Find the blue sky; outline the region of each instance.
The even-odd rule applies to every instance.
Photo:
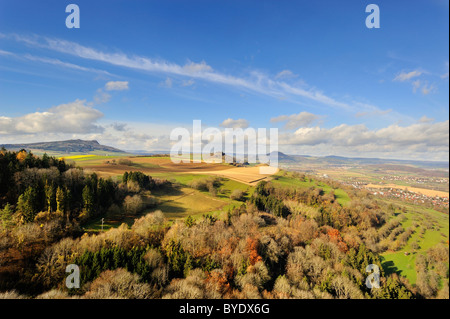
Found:
[[[28,142],[74,138],[87,138],[124,149],[160,150],[169,148],[168,136],[172,128],[192,125],[193,119],[200,119],[205,126],[270,128],[280,128],[280,150],[289,153],[316,155],[332,155],[435,160],[446,160],[449,150],[448,120],[449,116],[448,65],[449,1],[434,0],[400,1],[193,1],[0,1],[0,143]],[[66,5],[76,3],[80,9],[80,29],[69,29],[65,27]],[[369,29],[365,27],[366,7],[371,2],[380,7],[380,29]]]

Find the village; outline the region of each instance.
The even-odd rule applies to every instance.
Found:
[[[442,184],[448,184],[449,182],[448,178],[443,178],[441,177],[437,178],[429,177],[431,178],[424,177],[410,176],[404,175],[406,176],[394,175],[387,175],[381,177],[381,180],[386,181],[404,181],[419,184],[437,183]]]

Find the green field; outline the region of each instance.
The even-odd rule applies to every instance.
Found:
[[[382,254],[383,263],[383,267],[387,273],[395,272],[407,278],[411,284],[415,284],[416,280],[416,276],[415,261],[418,254],[425,254],[427,250],[441,242],[448,243],[449,233],[449,216],[443,213],[430,209],[423,208],[415,205],[401,203],[408,209],[406,213],[399,213],[407,218],[401,223],[405,229],[412,226],[415,221],[421,227],[425,228],[425,231],[422,235],[417,229],[408,240],[407,245],[398,251],[394,252],[386,252]],[[419,248],[413,250],[412,243],[418,242]]]
[[[272,182],[274,185],[278,185],[284,187],[296,187],[307,188],[311,187],[322,188],[325,193],[330,193],[328,192],[334,191],[336,198],[337,202],[342,205],[346,205],[350,202],[350,198],[347,193],[343,190],[338,188],[334,189],[328,185],[324,183],[314,179],[307,177],[303,180],[301,180],[292,176],[292,173],[282,171],[276,174]]]
[[[165,190],[154,191],[151,195],[157,199],[158,203],[156,207],[146,210],[137,216],[119,216],[105,217],[103,227],[104,230],[111,228],[120,226],[120,224],[125,223],[131,226],[136,218],[155,211],[160,210],[164,213],[168,220],[171,221],[184,218],[190,215],[199,220],[203,215],[207,213],[219,218],[223,217],[223,213],[228,211],[231,207],[239,207],[243,203],[229,198],[233,190],[240,189],[250,194],[252,193],[253,187],[247,185],[233,180],[225,179],[222,180],[219,193],[214,197],[207,192],[197,190],[187,187],[191,180],[212,177],[208,175],[188,174],[156,174],[152,177],[166,178],[179,185],[169,191]],[[90,223],[84,227],[85,231],[90,232],[97,232],[101,230],[101,218]],[[116,177],[121,179],[121,176]]]

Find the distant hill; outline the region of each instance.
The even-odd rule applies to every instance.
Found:
[[[279,152],[272,152],[266,155],[270,156],[273,155],[277,155],[278,157],[278,161],[281,162],[287,163],[290,162],[295,162],[297,161],[294,157],[278,151]]]
[[[385,169],[390,165],[390,168],[399,170],[400,166],[413,166],[428,169],[443,169],[448,171],[449,166],[449,162],[439,161],[404,160],[392,159],[371,158],[353,157],[347,157],[331,155],[329,156],[319,156],[297,155],[287,155],[279,152],[279,163],[289,165],[297,164],[301,165],[302,164],[308,165],[312,164],[332,167],[336,166],[349,165],[353,166],[355,165],[368,166],[366,165],[375,166],[386,166],[382,168]],[[404,171],[407,168],[403,168]]]
[[[99,144],[97,140],[82,140],[78,139],[76,140],[57,141],[49,142],[44,142],[24,144],[8,144],[0,145],[0,147],[4,147],[9,150],[19,150],[23,149],[30,150],[47,151],[65,153],[67,154],[72,153],[88,153],[97,151],[101,151],[113,153],[123,153],[125,152],[116,148]]]

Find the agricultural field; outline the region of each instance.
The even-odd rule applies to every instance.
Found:
[[[379,188],[381,189],[386,188],[390,188],[406,190],[417,193],[432,197],[449,197],[449,193],[447,192],[440,191],[422,188],[403,186],[404,185],[390,184],[367,184],[366,187],[369,188]]]
[[[152,176],[179,178],[181,174],[196,175],[212,175],[226,178],[240,182],[248,185],[255,186],[260,180],[269,180],[271,175],[265,174],[260,174],[260,170],[259,166],[237,167],[228,164],[192,163],[173,163],[169,157],[151,157],[122,157],[118,158],[114,157],[87,156],[85,157],[72,157],[76,164],[88,171],[96,172],[99,176],[106,177],[112,177],[120,175],[125,171],[136,170]]]
[[[182,174],[172,176],[172,181],[176,183],[175,187],[169,190],[154,191],[147,197],[153,197],[158,202],[156,206],[145,210],[137,216],[129,216],[125,215],[105,217],[103,221],[103,230],[107,230],[111,228],[116,228],[125,222],[129,227],[133,224],[135,219],[158,210],[162,211],[167,219],[172,222],[178,219],[182,219],[191,216],[195,219],[200,219],[205,214],[209,214],[218,218],[224,218],[224,213],[233,208],[242,205],[242,202],[229,199],[230,195],[234,190],[239,189],[248,194],[252,193],[253,187],[238,182],[233,180],[225,179],[221,179],[220,191],[216,196],[212,196],[207,192],[197,190],[186,186],[192,181],[196,179],[208,178],[208,175]],[[100,218],[83,227],[86,232],[99,232],[102,228],[102,219]],[[164,178],[170,176],[156,175],[154,177]]]
[[[397,201],[392,203],[405,207],[406,211],[396,213],[404,217],[401,224],[405,230],[410,227],[414,227],[414,231],[406,245],[396,252],[388,251],[382,254],[383,264],[384,269],[389,273],[395,272],[400,275],[405,277],[409,280],[411,284],[415,284],[416,280],[416,270],[415,263],[416,259],[419,254],[425,254],[427,250],[440,243],[448,244],[449,236],[449,215],[430,209],[425,208],[415,205],[411,205]]]
[[[348,194],[343,190],[339,188],[334,189],[325,183],[312,178],[308,177],[303,180],[293,177],[292,173],[283,171],[273,176],[272,182],[276,185],[284,187],[306,187],[304,188],[314,187],[321,188],[326,193],[333,191],[336,197],[336,200],[342,205],[347,205],[350,201]]]
[[[69,157],[87,172],[94,172],[101,177],[110,177],[114,180],[121,180],[124,172],[129,171],[139,171],[156,178],[165,179],[178,185],[168,193],[164,191],[156,191],[151,194],[157,201],[156,207],[144,211],[142,215],[158,210],[162,211],[169,220],[173,221],[191,215],[194,219],[202,217],[205,213],[210,213],[214,216],[218,216],[232,207],[240,206],[242,202],[231,200],[230,195],[236,189],[242,190],[247,194],[252,194],[254,182],[250,182],[256,179],[264,179],[268,176],[260,176],[258,167],[245,168],[222,164],[188,163],[174,164],[169,157],[103,157],[91,155],[78,155]],[[192,181],[209,178],[213,176],[221,177],[219,192],[213,197],[207,192],[201,191],[188,187]],[[106,230],[112,227],[117,227],[124,222],[129,225],[133,223],[136,216],[111,216],[104,219],[103,229]],[[99,218],[86,226],[84,231],[91,232],[100,231],[102,222]]]

